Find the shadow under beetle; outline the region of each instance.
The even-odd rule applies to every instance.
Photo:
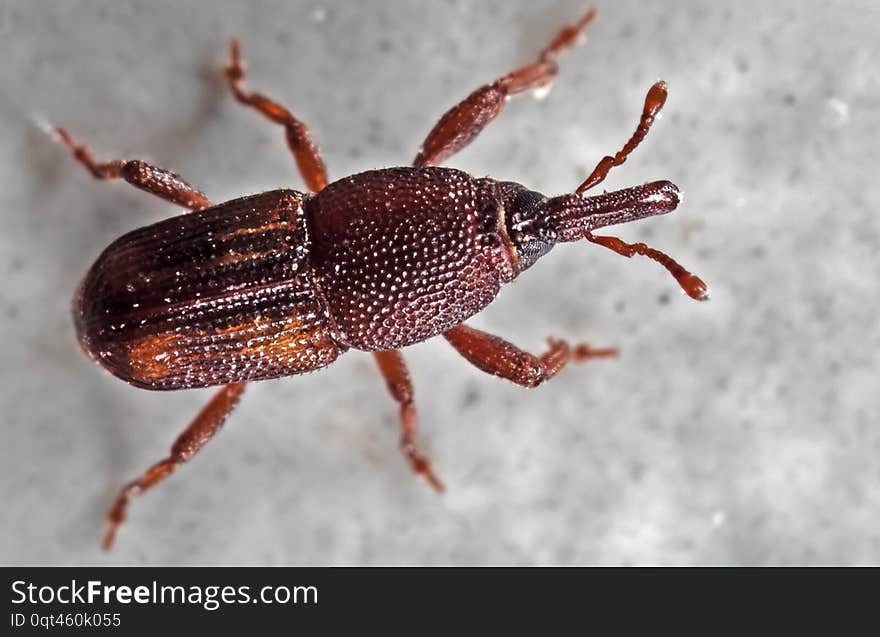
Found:
[[[244,69],[234,40],[226,76],[234,98],[284,127],[287,141],[310,193],[280,189],[213,205],[204,194],[173,173],[137,160],[98,162],[61,127],[56,130],[76,159],[98,179],[119,179],[192,211],[131,232],[111,244],[91,267],[75,295],[73,314],[82,349],[110,372],[132,385],[157,391],[223,385],[175,442],[169,455],[121,489],[110,510],[103,546],[109,549],[131,498],[160,482],[215,435],[240,398],[247,382],[298,374],[324,367],[350,348],[372,352],[394,400],[400,404],[401,448],[412,468],[440,492],[444,488],[415,444],[416,420],[411,381],[399,349],[440,334],[471,363],[486,372],[531,388],[552,377],[568,363],[617,353],[551,338],[548,351],[538,357],[462,323],[493,301],[503,283],[509,282],[559,243],[585,239],[627,256],[644,255],[664,265],[691,298],[706,299],[707,286],[668,256],[641,243],[628,244],[614,237],[594,235],[594,229],[673,211],[679,203],[679,190],[666,180],[593,196],[585,196],[642,141],[667,98],[665,82],[650,87],[636,131],[618,153],[604,157],[574,193],[550,198],[519,185],[436,166],[472,141],[501,111],[510,95],[547,88],[558,71],[557,55],[576,44],[596,12],[591,8],[574,24],[564,27],[534,61],[480,88],[444,114],[425,139],[412,166],[369,171],[328,184],[324,164],[306,126],[282,106],[261,94],[243,90]]]

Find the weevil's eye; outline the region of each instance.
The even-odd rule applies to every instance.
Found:
[[[555,244],[536,239],[530,239],[518,242],[514,241],[519,261],[520,271],[524,271],[533,265],[540,257],[545,255],[552,249]]]
[[[506,204],[506,219],[508,234],[516,250],[519,261],[520,270],[526,270],[553,247],[554,243],[539,235],[538,230],[542,224],[539,211],[542,205],[548,199],[543,194],[522,188],[510,194]]]

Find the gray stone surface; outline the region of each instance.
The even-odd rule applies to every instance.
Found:
[[[880,563],[880,319],[880,190],[876,186],[880,122],[880,11],[876,2],[603,2],[586,44],[564,58],[561,75],[547,101],[517,98],[475,144],[447,163],[477,173],[512,179],[552,194],[572,190],[601,155],[616,150],[633,129],[647,86],[662,76],[672,88],[664,116],[642,147],[607,180],[607,189],[668,177],[688,195],[676,214],[618,229],[624,239],[649,241],[689,265],[711,284],[712,302],[692,303],[660,268],[645,259],[626,260],[591,244],[565,246],[547,257],[472,322],[535,351],[549,334],[621,347],[621,359],[569,369],[539,390],[523,390],[477,372],[439,340],[408,350],[421,416],[421,441],[449,488],[440,498],[412,476],[397,450],[396,412],[368,356],[354,352],[319,374],[253,385],[221,436],[166,484],[136,502],[112,554],[97,549],[105,509],[116,488],[157,459],[211,392],[159,394],[131,388],[102,372],[77,351],[68,307],[78,279],[103,247],[126,230],[175,214],[169,206],[120,184],[94,183],[40,127],[61,122],[103,157],[141,157],[180,172],[217,200],[280,186],[300,186],[278,129],[233,103],[220,74],[229,36],[240,36],[250,68],[250,85],[280,99],[311,125],[333,177],[408,162],[440,112],[477,86],[529,59],[557,29],[583,9],[579,2],[61,2],[2,0],[0,4],[0,273],[2,468],[2,563],[112,564],[867,563]]]

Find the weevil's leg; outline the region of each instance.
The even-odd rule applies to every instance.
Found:
[[[400,404],[400,417],[402,430],[400,443],[400,447],[414,472],[423,476],[437,492],[444,491],[444,486],[434,473],[428,460],[418,450],[415,443],[415,439],[417,431],[417,419],[415,407],[413,401],[413,389],[409,374],[402,356],[398,350],[374,352],[375,359],[385,380],[392,397]]]
[[[612,156],[606,156],[601,159],[591,174],[576,190],[576,194],[581,194],[603,181],[614,166],[618,166],[625,162],[627,157],[644,139],[666,101],[668,92],[666,82],[660,81],[652,86],[647,93],[639,123],[634,133],[619,152]]]
[[[230,64],[226,68],[226,74],[229,85],[236,99],[241,103],[255,109],[273,122],[284,126],[288,146],[293,154],[299,170],[308,188],[314,192],[322,190],[327,182],[326,169],[317,146],[313,141],[306,125],[295,117],[284,107],[260,93],[254,92],[246,92],[240,87],[245,75],[245,69],[240,57],[239,41],[233,39],[230,46]]]
[[[208,207],[212,204],[203,193],[186,182],[177,174],[151,165],[139,160],[112,160],[104,162],[95,161],[86,145],[74,142],[64,127],[57,127],[56,131],[60,139],[71,151],[75,159],[80,163],[97,179],[122,179],[136,187],[170,202],[195,211]]]
[[[425,139],[414,161],[415,166],[429,166],[438,164],[466,146],[494,119],[501,113],[505,102],[512,95],[530,90],[547,89],[559,70],[556,59],[561,52],[576,45],[582,32],[595,16],[595,9],[591,8],[577,22],[561,29],[551,43],[542,50],[535,61],[519,68],[487,85],[482,86],[444,114]]]
[[[659,263],[669,271],[688,295],[695,300],[708,300],[708,286],[697,276],[687,270],[671,257],[660,251],[650,247],[643,243],[629,244],[616,237],[594,235],[588,232],[584,237],[589,241],[604,246],[625,257],[631,257],[637,254],[645,256]]]
[[[105,551],[112,546],[118,527],[124,522],[128,505],[131,498],[142,493],[162,481],[172,473],[177,466],[192,458],[219,430],[237,403],[245,388],[245,383],[232,383],[220,389],[172,445],[169,456],[153,465],[139,477],[126,485],[121,489],[108,513],[108,528],[101,543]]]
[[[450,344],[466,359],[484,372],[503,378],[526,387],[534,387],[553,377],[569,362],[582,362],[591,358],[616,357],[618,352],[615,348],[593,348],[584,343],[571,345],[560,339],[549,339],[549,348],[544,354],[537,356],[524,351],[497,336],[461,324],[443,333]]]

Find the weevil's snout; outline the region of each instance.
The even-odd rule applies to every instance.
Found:
[[[584,238],[592,231],[598,228],[634,221],[651,216],[669,213],[676,209],[681,200],[681,193],[675,185],[668,181],[656,181],[634,187],[589,197],[574,194],[564,195],[548,199],[542,208],[541,213],[544,219],[544,231],[548,238],[552,237],[554,241],[576,241]]]

